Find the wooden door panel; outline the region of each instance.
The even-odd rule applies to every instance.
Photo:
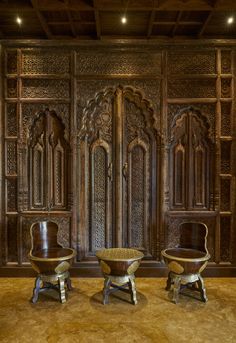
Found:
[[[90,196],[90,233],[89,251],[93,252],[105,247],[107,248],[112,246],[112,235],[110,221],[111,223],[111,191],[109,173],[110,172],[109,168],[112,168],[110,148],[106,142],[101,140],[94,141],[91,151],[91,156],[90,173],[91,177]]]
[[[149,171],[149,156],[148,147],[141,141],[136,142],[134,141],[129,145],[128,152],[128,161],[129,175],[127,183],[128,183],[128,217],[127,223],[128,245],[130,247],[134,247],[148,251],[149,223],[148,219],[149,217],[149,210],[150,208],[149,203],[150,199],[149,194],[149,182],[150,178]]]

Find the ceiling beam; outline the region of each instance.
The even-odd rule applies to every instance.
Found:
[[[219,0],[215,0],[214,2],[212,11],[209,12],[208,15],[205,20],[200,31],[199,31],[198,35],[199,39],[203,34],[208,24],[211,19],[215,8],[216,8],[218,1]]]
[[[48,39],[52,38],[52,33],[44,17],[38,8],[38,5],[36,0],[31,0],[31,3],[39,20],[42,27]]]
[[[187,25],[185,26],[191,25],[195,25],[199,26],[203,24],[202,23],[201,21],[180,21],[179,20],[178,25]],[[176,21],[157,21],[159,22],[154,22],[153,25],[162,25],[164,26],[169,25],[173,25],[177,23]]]
[[[73,19],[71,13],[69,9],[69,0],[63,0],[65,1],[65,5],[66,9],[65,9],[69,22],[72,34],[75,37],[77,37],[77,35]]]
[[[147,38],[151,38],[150,37],[152,33],[153,25],[155,18],[155,12],[156,14],[155,10],[152,10],[150,16],[148,25]]]
[[[209,12],[209,13],[202,26],[198,34],[198,37],[201,37],[203,34],[209,22],[212,17],[213,13],[213,11]]]
[[[93,0],[94,14],[95,15],[96,29],[97,38],[100,39],[101,39],[101,27],[100,16],[97,4],[97,0]]]
[[[173,37],[174,37],[180,21],[182,15],[182,11],[179,11],[176,22],[172,30],[171,35]]]

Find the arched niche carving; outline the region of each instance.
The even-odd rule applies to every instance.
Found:
[[[47,109],[38,113],[33,121],[29,131],[28,146],[29,188],[29,195],[30,209],[36,209],[40,210],[47,209],[53,210],[66,209],[68,205],[69,182],[70,166],[70,148],[65,136],[65,127],[62,121],[58,116],[55,111],[50,111]]]
[[[98,249],[105,247],[135,247],[141,249],[149,256],[157,256],[156,226],[157,218],[156,188],[160,186],[157,181],[158,174],[157,170],[160,141],[160,136],[157,124],[156,114],[150,101],[146,99],[143,93],[133,87],[119,85],[115,87],[109,87],[95,94],[94,98],[88,101],[83,113],[78,135],[79,157],[79,184],[80,222],[79,226],[81,247],[80,246],[81,257],[89,258]]]
[[[191,106],[181,110],[174,118],[171,127],[170,160],[170,185],[171,201],[170,205],[172,209],[179,210],[208,210],[212,209],[213,185],[214,151],[213,135],[207,119],[199,110]]]

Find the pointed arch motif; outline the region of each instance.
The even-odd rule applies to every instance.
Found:
[[[213,153],[213,135],[207,118],[197,109],[191,106],[181,110],[175,117],[171,125],[170,163],[170,179],[172,192],[171,201],[171,206],[173,209],[188,210],[209,210],[211,206],[210,199],[211,199],[212,181]]]
[[[38,112],[29,130],[28,146],[29,176],[29,189],[30,209],[64,209],[67,207],[69,171],[70,162],[69,145],[65,137],[65,126],[60,118],[55,111],[51,111],[47,110]]]

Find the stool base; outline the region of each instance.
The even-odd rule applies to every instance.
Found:
[[[104,277],[103,299],[103,305],[110,303],[109,302],[109,295],[119,290],[130,294],[131,296],[131,300],[132,304],[136,305],[137,303],[136,291],[135,278],[134,274],[122,276],[114,276],[105,274]]]
[[[70,275],[68,271],[67,272],[60,274],[47,275],[45,274],[39,274],[36,278],[35,282],[35,286],[33,290],[33,295],[31,299],[31,303],[36,303],[38,299],[39,293],[43,292],[49,289],[55,289],[59,292],[60,298],[60,302],[65,304],[66,300],[66,295],[65,284],[66,286],[69,291],[73,289],[71,284]],[[42,283],[42,288],[41,286]]]
[[[203,279],[201,275],[199,274],[180,275],[172,272],[169,272],[166,286],[166,290],[170,290],[172,285],[173,285],[173,293],[172,302],[177,303],[179,299],[179,294],[181,290],[181,289],[186,288],[191,289],[191,290],[200,292],[201,299],[204,303],[208,301],[206,294],[206,290],[205,288]]]

